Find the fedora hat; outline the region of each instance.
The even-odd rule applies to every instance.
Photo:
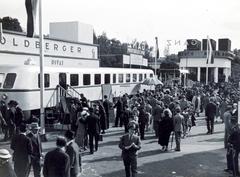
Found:
[[[7,159],[11,158],[11,155],[8,150],[4,149],[0,149],[0,158],[5,159]]]
[[[31,129],[40,129],[39,125],[37,125],[39,124],[34,122],[30,124]]]

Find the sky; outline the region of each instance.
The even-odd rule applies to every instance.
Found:
[[[160,56],[164,56],[164,50],[169,44],[169,53],[175,53],[186,48],[186,39],[202,39],[208,37],[217,40],[220,38],[229,38],[232,42],[232,49],[236,48],[240,49],[240,0],[144,0],[58,0],[42,0],[43,22],[43,26],[44,34],[48,34],[49,26],[49,22],[76,21],[92,25],[97,35],[101,35],[104,31],[110,39],[115,38],[122,42],[130,42],[136,39],[139,41],[146,41],[150,46],[155,46],[155,37],[158,37]],[[26,30],[26,21],[27,17],[25,7],[25,0],[0,0],[0,17],[8,16],[19,19],[22,27]]]

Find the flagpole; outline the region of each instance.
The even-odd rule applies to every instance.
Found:
[[[157,77],[157,59],[158,45],[158,39],[159,38],[155,37],[156,42],[155,46],[156,44],[155,49],[155,68],[154,66],[155,70],[155,77]]]
[[[40,107],[40,117],[41,133],[42,137],[46,140],[45,131],[45,118],[44,103],[43,105],[44,99],[44,50],[43,45],[44,47],[44,42],[42,26],[42,0],[39,0],[39,33],[40,51]]]
[[[209,56],[209,45],[208,47],[209,43],[208,45],[209,40],[208,42],[208,35],[207,37],[207,57],[206,70],[206,85],[208,85],[208,70]]]

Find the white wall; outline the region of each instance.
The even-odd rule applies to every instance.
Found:
[[[71,22],[56,22],[50,23],[49,28],[49,32],[50,32],[49,36],[52,38],[62,39],[65,40],[84,43],[93,44],[93,28],[91,25],[82,23],[75,21]]]

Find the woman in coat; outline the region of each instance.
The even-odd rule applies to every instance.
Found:
[[[76,124],[77,126],[76,136],[75,141],[78,145],[80,149],[85,150],[86,150],[85,144],[86,146],[85,140],[87,136],[86,127],[86,117],[89,115],[87,111],[84,110],[80,112],[79,111],[77,115],[78,119]]]
[[[159,123],[159,129],[158,134],[159,132],[158,139],[158,143],[162,146],[162,150],[165,151],[169,150],[168,149],[168,146],[169,140],[171,133],[173,130],[173,122],[171,117],[170,119],[170,115],[168,110],[165,110],[164,113],[164,117],[163,115],[162,119]]]

